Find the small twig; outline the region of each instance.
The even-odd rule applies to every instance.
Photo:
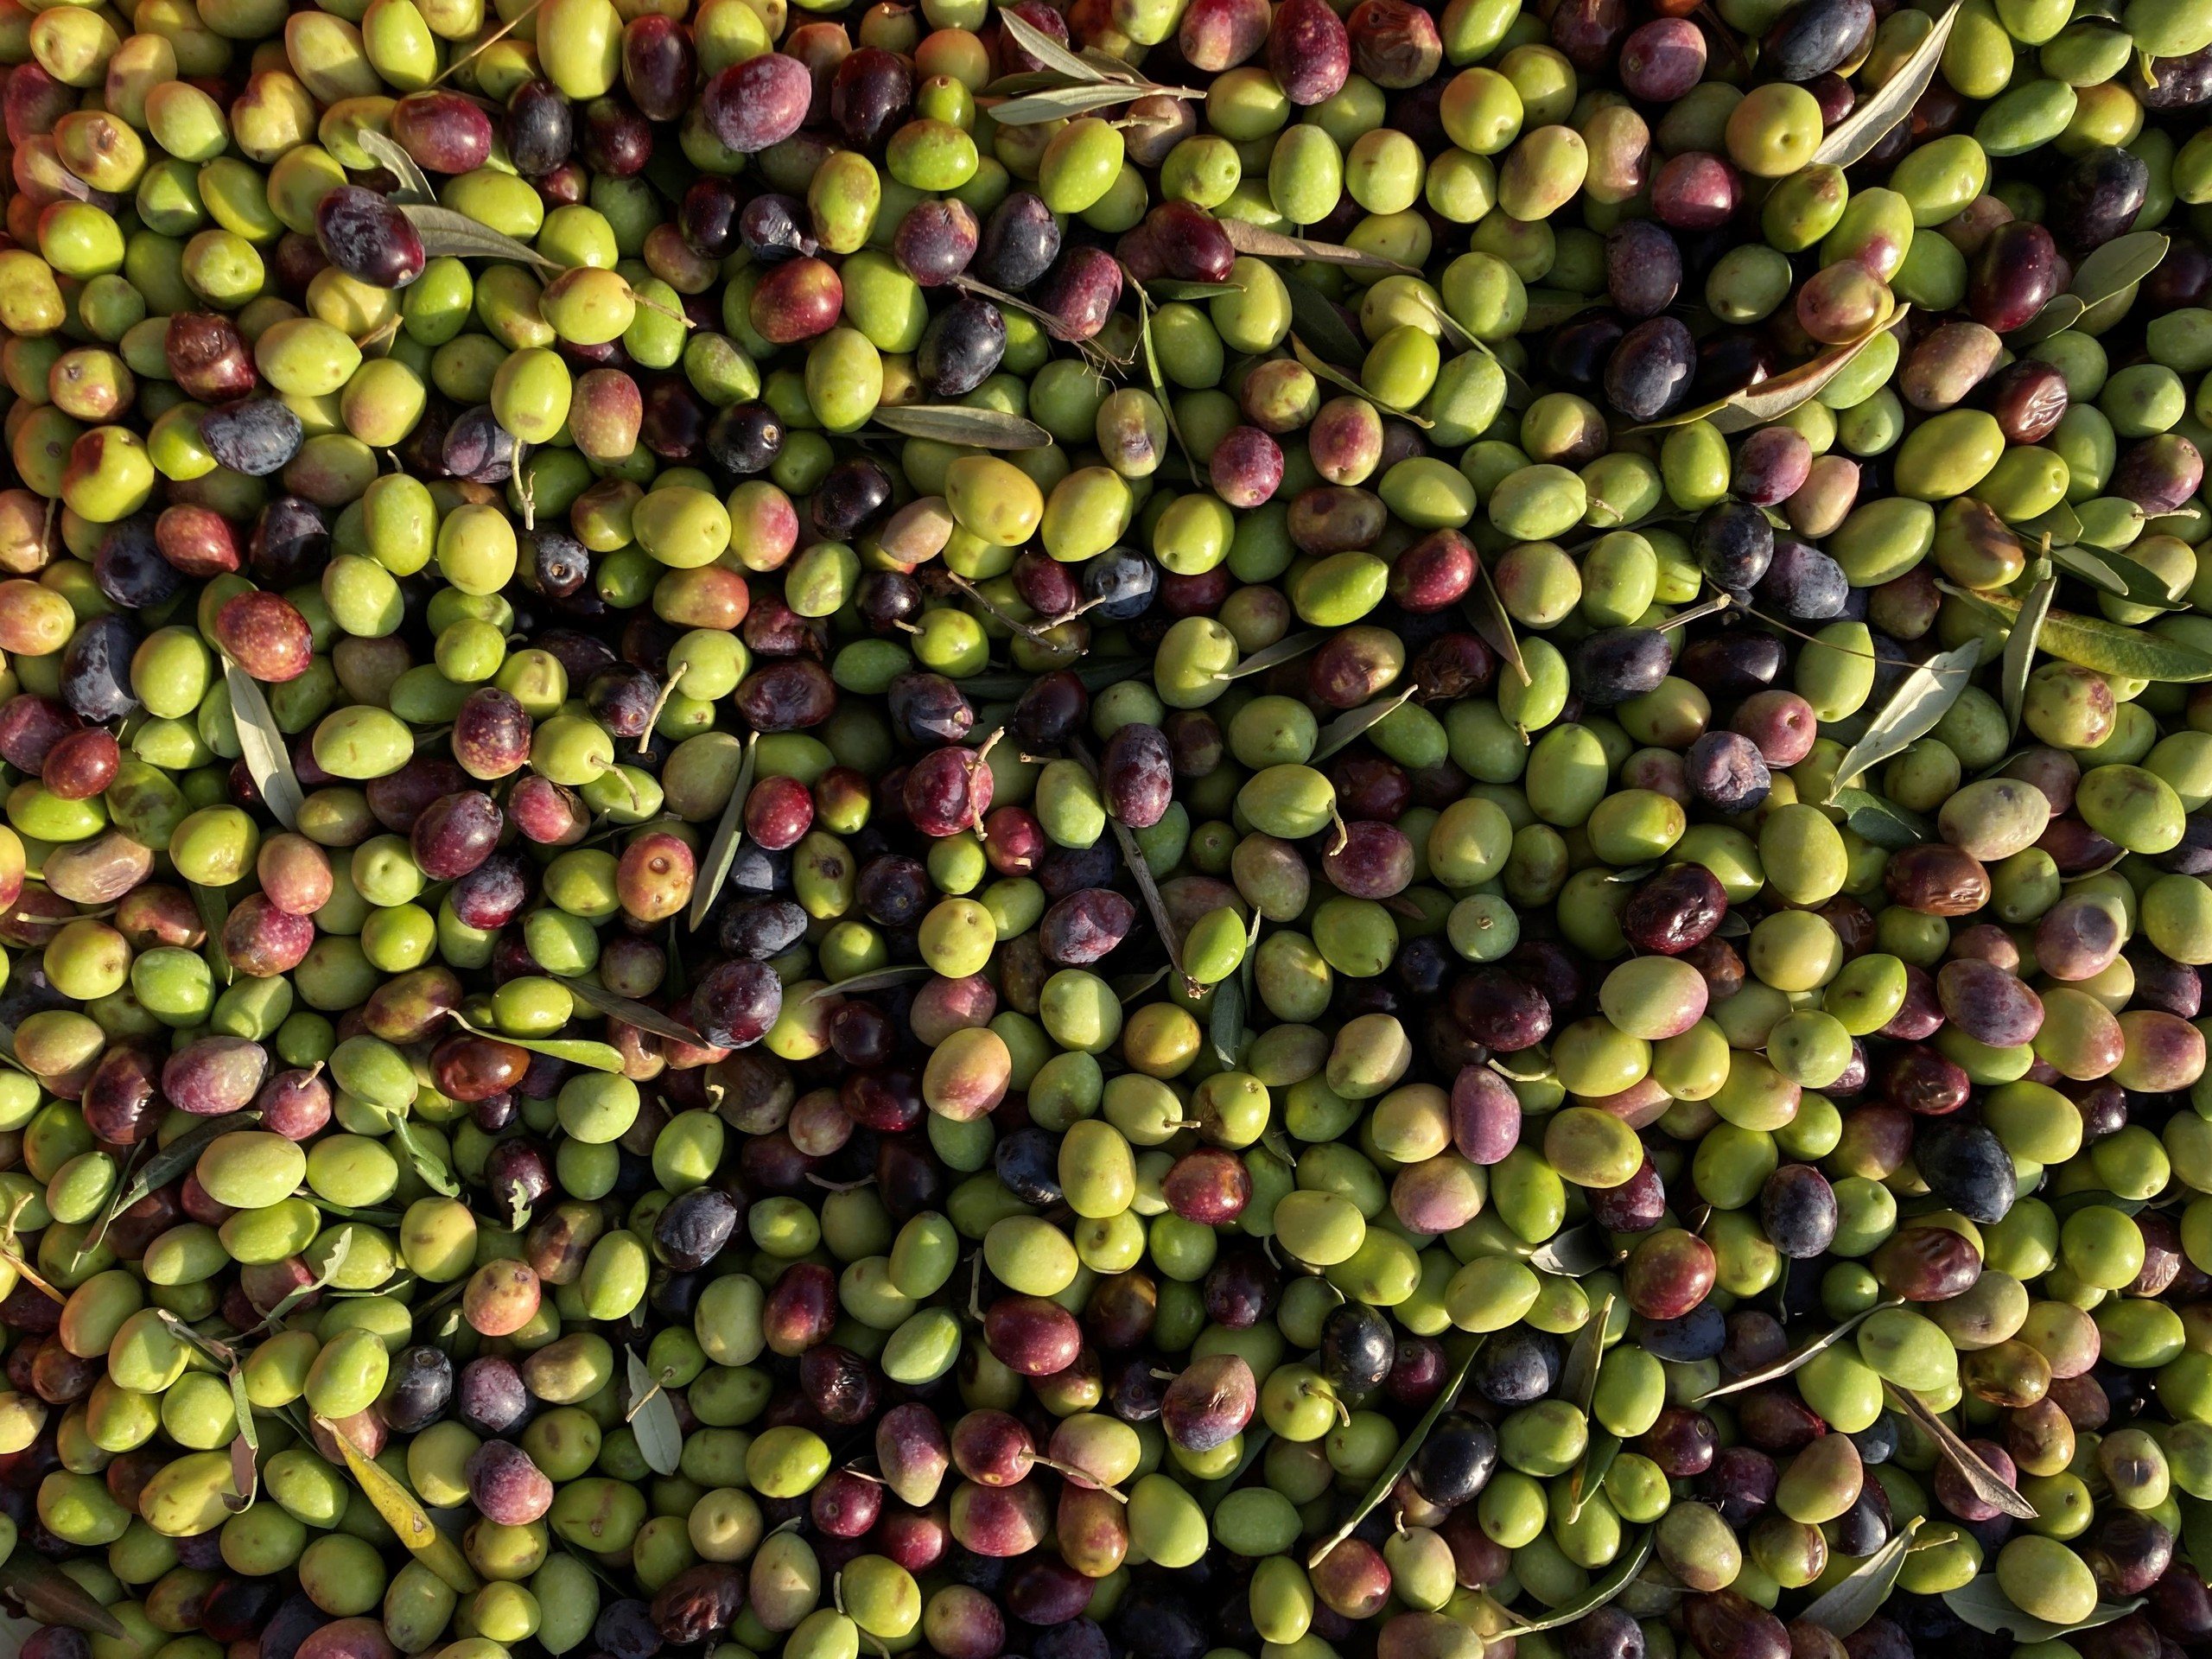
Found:
[[[1017,632],[1036,643],[1050,646],[1057,643],[1050,639],[1046,633],[1032,625],[1019,620],[993,601],[969,580],[948,569],[942,573],[951,586],[974,601],[993,617]]]
[[[450,63],[432,79],[430,86],[435,88],[531,17],[540,10],[543,0],[532,0],[531,3],[512,18],[505,21],[464,54]]]
[[[659,693],[650,712],[638,745],[637,753],[642,756],[648,753],[654,728],[688,669],[688,662],[678,665]]]

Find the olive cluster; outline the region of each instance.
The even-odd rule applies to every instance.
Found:
[[[0,1],[8,186],[0,256],[0,1593],[40,1621],[23,1659],[2175,1659],[2212,1638],[2212,1106],[2202,972],[2212,951],[2212,10],[2201,0],[802,0]]]

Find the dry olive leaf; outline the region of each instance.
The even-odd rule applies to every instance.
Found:
[[[2035,581],[2009,633],[2002,661],[2000,688],[2009,735],[2018,734],[2024,711],[2027,683],[2041,632],[2056,591],[2057,577],[2049,561],[2038,560]]]
[[[1410,700],[1419,686],[1412,684],[1395,695],[1381,698],[1338,716],[1321,730],[1307,764],[1316,765],[1337,753],[1368,732]]]
[[[1260,257],[1310,261],[1359,269],[1376,270],[1419,276],[1420,271],[1388,257],[1353,248],[1284,235],[1239,219],[1224,219],[1219,221],[1232,246],[1240,253]]]
[[[2033,1521],[2041,1518],[2037,1507],[1994,1471],[1965,1441],[1913,1391],[1885,1384],[1885,1394],[1893,1408],[1900,1410],[1934,1441],[1941,1456],[1961,1476],[1977,1497],[2018,1520]]]
[[[289,759],[288,748],[258,683],[241,666],[226,657],[224,665],[225,681],[243,758],[264,804],[288,831],[296,830],[304,798]]]
[[[1698,1404],[1734,1394],[1789,1376],[1849,1336],[1877,1307],[1870,1306],[1849,1316],[1829,1331],[1794,1349],[1775,1362],[1709,1389],[1692,1403]],[[1892,1301],[1875,1306],[1897,1306]]]
[[[743,836],[743,813],[756,769],[758,734],[748,734],[733,790],[701,865],[686,925],[695,933],[705,919],[731,869]]]
[[[129,1636],[123,1625],[73,1577],[29,1552],[18,1549],[0,1567],[0,1589],[22,1604],[28,1614],[45,1624],[63,1626],[89,1634],[124,1640]]]
[[[1845,1577],[1810,1604],[1800,1617],[1840,1637],[1849,1637],[1879,1611],[1894,1589],[1917,1529],[1925,1519],[1916,1516]]]
[[[655,1380],[633,1349],[626,1349],[630,1398],[626,1416],[644,1459],[658,1475],[673,1476],[678,1469],[683,1440],[671,1401],[664,1388]]]
[[[435,191],[423,170],[405,149],[387,135],[364,126],[355,137],[360,149],[398,181],[398,188],[392,199],[404,203],[431,204],[435,200]]]
[[[1838,789],[1902,752],[1933,728],[1962,694],[1981,658],[1982,642],[1978,637],[1951,651],[1936,653],[1905,677],[1878,715],[1839,762],[1834,778]]]
[[[1516,1624],[1510,1631],[1516,1637],[1561,1628],[1576,1622],[1616,1599],[1650,1560],[1656,1546],[1656,1529],[1646,1528],[1636,1548],[1619,1558],[1606,1575],[1582,1595],[1539,1620]]]
[[[958,445],[998,449],[1026,449],[1048,448],[1051,435],[1038,423],[1005,411],[959,405],[910,404],[879,407],[872,417],[874,423],[906,436]]]
[[[1929,35],[1884,85],[1858,104],[1852,115],[1827,133],[1813,156],[1814,163],[1848,168],[1871,152],[1898,123],[1905,118],[1935,79],[1960,8],[1955,3],[1936,21]]]
[[[2021,1642],[2052,1642],[2082,1630],[2101,1627],[2126,1616],[2144,1605],[2141,1597],[2118,1603],[2099,1601],[2087,1618],[2071,1625],[2060,1625],[2034,1617],[2019,1609],[2003,1592],[1993,1573],[1980,1575],[1960,1588],[1942,1592],[1942,1600],[1965,1624],[1988,1633],[2010,1633]]]
[[[598,980],[586,976],[562,979],[561,982],[575,1000],[603,1014],[664,1039],[699,1047],[709,1046],[700,1034],[665,1013],[607,990]]]
[[[2212,654],[2156,632],[2052,610],[2046,615],[2038,644],[2048,654],[2095,671],[2158,682],[2195,683],[2212,681]],[[1995,594],[1968,594],[1947,584],[1940,584],[1948,592],[1989,609],[2008,626],[2016,621],[2024,602]]]
[[[565,267],[513,238],[493,230],[466,214],[439,206],[406,203],[400,211],[417,232],[427,257],[477,257],[510,261],[550,272]]]
[[[1340,1526],[1313,1550],[1306,1560],[1309,1569],[1317,1566],[1356,1531],[1358,1526],[1386,1497],[1414,1459],[1434,1427],[1457,1399],[1485,1344],[1480,1338],[1471,1344],[1442,1389]]]
[[[459,1548],[434,1525],[418,1501],[397,1479],[354,1446],[338,1425],[318,1414],[313,1419],[337,1444],[348,1469],[365,1496],[413,1556],[457,1593],[474,1593],[480,1582]]]
[[[1726,436],[1778,421],[1809,401],[1878,338],[1902,321],[1911,308],[1909,304],[1899,304],[1855,340],[1828,347],[1806,363],[1714,401],[1662,416],[1632,430],[1654,432],[1704,420]]]

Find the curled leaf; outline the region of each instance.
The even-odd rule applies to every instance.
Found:
[[[1813,156],[1814,163],[1846,168],[1865,158],[1899,122],[1905,118],[1935,79],[1960,8],[1954,3],[1935,22],[1928,35],[1883,86],[1859,102],[1851,115],[1828,132]]]
[[[1977,638],[1954,650],[1937,653],[1905,677],[1866,731],[1838,763],[1834,778],[1839,789],[1899,753],[1935,728],[1967,688],[1981,655],[1982,641]]]
[[[872,418],[874,423],[903,435],[962,446],[1014,450],[1047,448],[1052,444],[1050,435],[1036,423],[1001,410],[959,405],[911,404],[878,407]]]
[[[22,1605],[27,1612],[42,1623],[124,1641],[130,1636],[122,1624],[73,1577],[29,1551],[18,1548],[0,1567],[0,1589]]]
[[[405,149],[385,133],[364,125],[355,135],[355,142],[377,163],[393,175],[398,184],[394,200],[426,204],[435,202],[435,190],[421,168]]]
[[[418,1135],[408,1118],[399,1117],[392,1120],[391,1129],[393,1137],[419,1177],[434,1190],[446,1197],[459,1197],[461,1188],[443,1158]]]
[[[2018,1520],[2035,1521],[2041,1517],[2036,1507],[1991,1467],[1913,1391],[1885,1384],[1885,1393],[1891,1406],[1910,1417],[1935,1443],[1940,1454],[1964,1479],[1977,1497]]]

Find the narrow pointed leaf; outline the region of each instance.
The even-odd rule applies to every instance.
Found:
[[[586,976],[560,981],[574,999],[603,1014],[667,1039],[700,1047],[709,1046],[698,1033],[663,1012],[609,991],[595,979]]]
[[[1565,1277],[1579,1278],[1611,1263],[1614,1256],[1610,1235],[1592,1223],[1558,1235],[1536,1249],[1529,1258],[1529,1265],[1541,1271]]]
[[[1885,1393],[1893,1408],[1902,1410],[1935,1442],[1942,1457],[1964,1478],[1977,1497],[2018,1520],[2035,1521],[2041,1517],[2035,1506],[1995,1471],[1913,1391],[1885,1384]]]
[[[1379,255],[1349,247],[1288,236],[1238,219],[1224,219],[1220,222],[1233,247],[1240,253],[1260,257],[1295,261],[1306,260],[1358,269],[1377,270],[1408,275],[1421,274],[1410,267]]]
[[[364,126],[355,135],[355,141],[363,150],[398,181],[398,189],[392,200],[404,203],[430,204],[435,201],[435,190],[423,170],[405,148],[383,132]]]
[[[1318,355],[1347,370],[1363,364],[1367,348],[1336,304],[1309,283],[1294,274],[1285,273],[1282,277],[1290,299],[1294,329]]]
[[[629,1392],[628,1420],[645,1461],[658,1474],[671,1477],[677,1471],[683,1440],[672,1404],[665,1389],[654,1379],[633,1348],[626,1350]]]
[[[89,1250],[99,1245],[114,1217],[194,1167],[204,1149],[220,1135],[261,1121],[258,1110],[246,1110],[204,1120],[156,1152],[119,1184],[86,1238],[84,1249]]]
[[[1478,568],[1478,582],[1463,600],[1463,611],[1477,635],[1510,667],[1524,685],[1530,683],[1530,677],[1509,613],[1505,610],[1486,567]]]
[[[1567,1521],[1571,1525],[1580,1515],[1588,1500],[1598,1489],[1624,1446],[1618,1437],[1602,1430],[1592,1434],[1569,1478]]]
[[[1150,671],[1153,664],[1146,658],[1096,658],[1088,657],[1068,670],[1093,694],[1109,686]],[[1035,683],[1037,676],[1016,674],[984,674],[957,680],[957,684],[972,700],[1018,699]]]
[[[1846,1318],[1827,1332],[1800,1345],[1771,1363],[1719,1385],[1698,1397],[1697,1404],[1740,1392],[1788,1376],[1849,1336],[1875,1309],[1870,1306]]]
[[[1933,828],[1923,818],[1862,788],[1839,789],[1832,804],[1846,810],[1847,827],[1862,838],[1891,851],[1923,843],[1932,836]]]
[[[1599,1309],[1589,1317],[1572,1344],[1560,1376],[1560,1396],[1577,1405],[1587,1419],[1592,1406],[1605,1344],[1605,1336],[1615,1304],[1615,1298],[1609,1292]]]
[[[1471,1344],[1444,1387],[1344,1521],[1307,1556],[1307,1567],[1315,1567],[1356,1531],[1358,1526],[1386,1497],[1414,1459],[1439,1421],[1455,1402],[1485,1344],[1480,1338]]]
[[[314,1420],[337,1444],[346,1466],[366,1498],[410,1554],[457,1593],[473,1593],[481,1583],[457,1546],[437,1529],[412,1493],[351,1442],[340,1427],[318,1414]]]
[[[1103,67],[1084,58],[1013,11],[1002,10],[996,14],[1001,29],[1022,50],[1046,67],[1080,83],[1104,83],[1109,78]]]
[[[1107,821],[1124,861],[1138,887],[1147,912],[1166,948],[1172,968],[1179,975],[1182,974],[1179,936],[1167,912],[1150,867],[1129,829],[1109,813]],[[1071,746],[1074,756],[1096,783],[1100,775],[1096,760],[1078,741]]]
[[[2008,340],[2020,344],[2031,345],[2069,328],[2082,317],[2088,308],[2081,297],[2070,293],[2054,295],[2027,323],[2010,334]]]
[[[819,987],[810,994],[807,1000],[811,1001],[831,995],[855,995],[892,988],[920,977],[930,977],[935,971],[925,964],[909,963],[874,970]]]
[[[458,1197],[461,1189],[442,1158],[422,1139],[408,1119],[402,1117],[392,1120],[392,1135],[420,1178],[442,1196]]]
[[[22,1604],[28,1613],[42,1623],[123,1641],[129,1637],[124,1626],[75,1580],[54,1566],[24,1549],[16,1549],[0,1567],[0,1589]]]
[[[1840,1580],[1810,1604],[1800,1617],[1840,1637],[1848,1637],[1866,1624],[1887,1601],[1895,1586],[1916,1532],[1925,1518],[1915,1516]]]
[[[552,1038],[518,1037],[475,1027],[455,1012],[452,1016],[455,1023],[474,1034],[590,1069],[610,1073],[620,1073],[625,1065],[620,1052],[610,1045],[593,1039]]]
[[[2147,628],[2132,627],[2055,610],[2047,613],[2038,643],[2041,649],[2051,656],[2096,671],[2158,682],[2196,683],[2212,681],[2212,654]],[[2016,620],[2024,602],[1997,594],[1975,594],[1966,596],[2009,625]]]
[[[1977,638],[1954,650],[1936,654],[1905,677],[1865,733],[1838,764],[1834,779],[1838,787],[1848,786],[1854,779],[1900,753],[1934,728],[1966,689],[1981,657],[1982,641]]]
[[[1636,429],[1654,432],[1704,420],[1725,435],[1732,435],[1778,421],[1812,399],[1879,335],[1895,327],[1911,308],[1901,304],[1856,340],[1827,348],[1804,364],[1716,400],[1664,416]]]
[[[188,882],[206,936],[202,952],[225,986],[232,982],[234,972],[221,940],[231,908],[223,893],[198,883]]]
[[[2049,563],[2038,561],[2038,576],[2026,597],[2009,633],[2002,660],[2000,688],[2009,736],[2018,734],[2023,716],[2027,685],[2042,632],[2056,591],[2057,579]]]
[[[241,666],[225,658],[225,679],[242,754],[257,789],[270,811],[288,830],[296,830],[304,796],[291,764],[287,746],[259,685]]]
[[[2170,247],[2170,238],[2156,231],[2144,231],[2121,237],[2100,246],[2085,257],[2069,284],[2069,292],[2089,308],[2120,295],[2150,276],[2162,262]]]
[[[1162,90],[1151,86],[1103,81],[1076,86],[1064,86],[1032,92],[988,107],[988,112],[996,124],[1010,127],[1040,124],[1136,101]],[[1174,94],[1185,91],[1179,89],[1166,89]]]
[[[1236,667],[1217,677],[1224,680],[1241,679],[1268,671],[1282,664],[1297,659],[1318,649],[1325,641],[1326,634],[1319,631],[1308,631],[1289,636],[1241,660]]]
[[[1942,1592],[1942,1601],[1964,1623],[1982,1632],[2011,1634],[2022,1643],[2054,1642],[2082,1630],[2101,1627],[2120,1619],[2145,1605],[2141,1597],[2120,1602],[2099,1601],[2085,1618],[2065,1626],[2035,1618],[2018,1608],[2002,1591],[1993,1573],[1979,1576],[1960,1588]]]
[[[1606,1574],[1582,1595],[1540,1620],[1514,1625],[1510,1632],[1516,1637],[1564,1628],[1615,1600],[1649,1561],[1655,1548],[1656,1534],[1653,1529],[1645,1529],[1637,1547],[1618,1559]]]
[[[1385,403],[1365,387],[1357,377],[1323,360],[1293,333],[1289,338],[1296,358],[1310,372],[1353,396],[1361,397],[1396,417],[1424,429],[1433,428],[1434,422],[1411,410]]]
[[[688,927],[695,933],[703,923],[732,868],[743,836],[743,812],[752,788],[757,758],[757,734],[747,735],[741,765],[729,798],[704,857],[701,861],[694,895],[688,918]]]
[[[1155,301],[1166,302],[1198,302],[1230,294],[1241,293],[1242,289],[1236,284],[1170,279],[1157,279],[1147,283],[1147,290]]]
[[[961,446],[1020,450],[1050,447],[1051,436],[1042,427],[1027,419],[1001,410],[959,405],[912,404],[879,407],[872,417],[874,423],[905,435]]]
[[[1955,3],[1936,22],[1929,35],[1888,81],[1856,105],[1853,114],[1828,132],[1812,158],[1816,164],[1847,167],[1864,158],[1910,111],[1935,79],[1960,7]]]
[[[2174,594],[2165,578],[2123,553],[2075,544],[2063,545],[2054,543],[2050,551],[2051,561],[2107,593],[2139,605],[2164,610],[2178,608],[2187,603],[2186,588],[2180,597]]]
[[[549,271],[558,271],[564,267],[520,241],[493,230],[462,213],[436,205],[404,204],[400,211],[416,228],[427,256],[488,258],[508,261]]]
[[[1209,1019],[1210,1041],[1217,1058],[1225,1069],[1234,1071],[1239,1063],[1245,1009],[1243,985],[1234,974],[1214,986]]]
[[[1322,729],[1308,762],[1314,765],[1335,754],[1367,733],[1411,699],[1417,687],[1411,684],[1395,695],[1381,698],[1338,716]]]

